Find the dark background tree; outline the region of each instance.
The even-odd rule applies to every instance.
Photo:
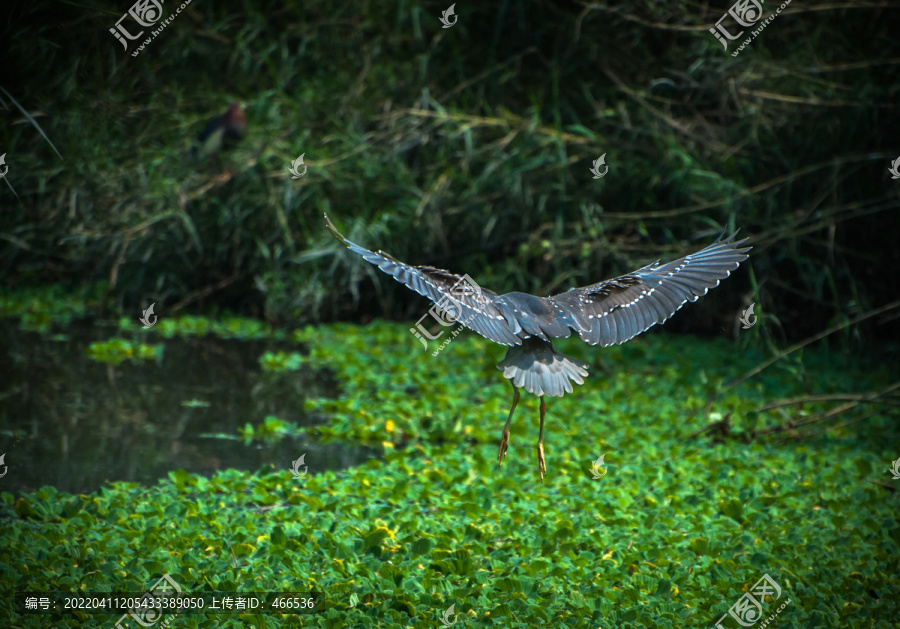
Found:
[[[125,48],[110,32],[129,5],[88,0],[81,2],[8,3],[0,22],[4,69],[0,139],[10,171],[0,193],[0,279],[12,287],[36,283],[102,283],[108,309],[136,312],[140,304],[157,300],[159,312],[234,310],[280,323],[380,316],[407,318],[423,310],[421,300],[342,254],[322,226],[326,210],[351,239],[408,261],[465,271],[491,289],[549,294],[612,276],[654,259],[678,257],[736,226],[752,237],[752,258],[716,295],[666,327],[732,334],[739,311],[754,301],[765,324],[751,332],[779,344],[809,336],[896,300],[900,184],[887,170],[900,153],[897,116],[900,58],[896,36],[898,5],[884,3],[788,4],[751,43],[732,56],[751,29],[725,49],[708,30],[730,7],[679,3],[498,2],[457,5],[458,24],[443,30],[440,3],[287,3],[264,0],[189,3],[136,57],[132,55],[148,33]],[[243,143],[225,156],[223,174],[190,160],[189,147],[205,122],[235,100],[243,102],[249,126]],[[843,342],[897,339],[896,308],[843,330]],[[303,152],[309,169],[300,180],[290,178],[289,163]],[[609,173],[597,181],[589,173],[591,162],[605,152]],[[766,3],[764,18],[780,6]],[[179,8],[167,1],[164,17]]]

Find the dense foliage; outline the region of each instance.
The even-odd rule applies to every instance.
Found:
[[[267,370],[329,370],[341,386],[337,399],[308,398],[308,410],[328,420],[308,427],[287,426],[276,418],[253,417],[244,438],[273,439],[298,431],[323,439],[380,445],[384,458],[341,472],[317,470],[317,460],[306,458],[310,473],[296,480],[288,469],[253,473],[223,470],[209,479],[177,470],[152,487],[117,482],[88,495],[68,495],[49,487],[18,497],[1,494],[0,580],[9,591],[142,591],[166,573],[188,591],[319,591],[320,607],[312,617],[178,615],[175,626],[435,627],[450,604],[464,626],[666,627],[711,626],[766,573],[782,587],[782,598],[764,602],[767,615],[789,598],[772,627],[889,628],[899,615],[897,498],[888,469],[897,426],[880,413],[857,425],[807,437],[792,432],[787,440],[718,440],[690,435],[702,426],[707,397],[764,356],[722,340],[708,341],[651,332],[628,344],[599,351],[571,339],[560,348],[589,363],[592,377],[573,395],[551,400],[545,437],[549,475],[541,486],[536,468],[537,401],[525,395],[513,423],[510,453],[500,469],[496,463],[497,445],[511,391],[494,366],[503,349],[470,334],[457,337],[437,357],[421,349],[405,326],[378,322],[364,327],[336,324],[295,330],[290,336],[296,352],[258,357]],[[800,394],[811,396],[840,388],[864,391],[890,383],[890,371],[821,349],[779,363],[717,400],[710,419],[730,414],[734,428],[745,432],[779,423],[778,413],[758,411],[766,403]],[[169,321],[167,329],[144,331],[134,321],[108,331],[110,339],[164,345],[173,334],[219,334],[243,340],[273,333],[251,321],[231,319],[226,324],[188,317]],[[110,627],[111,616],[89,614],[52,619],[55,627]],[[41,297],[4,296],[1,311],[34,312]],[[14,615],[10,627],[44,627],[48,617]],[[797,421],[829,406],[813,401],[790,410]],[[603,453],[606,475],[595,481],[589,469]]]
[[[135,58],[108,31],[127,8],[89,1],[14,4],[2,15],[6,96],[0,138],[19,201],[0,185],[0,278],[6,283],[103,281],[112,307],[155,301],[170,314],[187,306],[223,307],[285,323],[358,316],[359,310],[409,316],[418,303],[387,279],[375,286],[357,260],[343,254],[321,226],[323,210],[353,239],[410,261],[468,273],[487,288],[549,293],[611,276],[657,258],[675,257],[708,242],[723,229],[741,228],[754,237],[754,255],[739,276],[721,288],[717,315],[695,316],[691,329],[717,332],[739,304],[758,303],[774,340],[801,338],[890,301],[900,254],[894,244],[899,227],[898,186],[886,170],[896,155],[897,40],[886,9],[873,5],[791,3],[736,57],[707,31],[729,7],[647,1],[615,6],[547,1],[457,4],[457,25],[441,29],[439,5],[416,2],[291,2],[232,0],[191,3]],[[245,102],[249,129],[244,143],[223,159],[225,171],[191,160],[188,149],[205,122],[236,98]],[[305,178],[292,180],[287,167],[302,153],[309,168]],[[603,153],[610,171],[594,181],[588,167]],[[877,336],[891,335],[897,326],[873,328]]]

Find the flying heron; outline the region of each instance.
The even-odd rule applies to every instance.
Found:
[[[497,463],[501,465],[509,443],[509,426],[520,396],[519,387],[540,397],[540,426],[537,447],[539,473],[542,481],[546,472],[543,445],[543,432],[546,409],[545,396],[560,397],[573,391],[572,382],[583,384],[588,365],[554,349],[550,338],[567,338],[574,331],[587,343],[604,347],[626,342],[654,325],[663,323],[688,301],[695,301],[730,275],[746,257],[751,247],[739,247],[748,239],[736,240],[737,231],[726,239],[720,239],[699,251],[661,266],[656,262],[621,276],[545,298],[517,292],[500,295],[467,282],[467,277],[429,266],[410,266],[382,251],[373,252],[347,240],[325,215],[326,228],[345,246],[402,284],[428,298],[468,328],[490,340],[508,347],[505,357],[498,365],[514,390],[512,403],[500,443]]]

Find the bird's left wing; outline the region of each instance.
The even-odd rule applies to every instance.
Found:
[[[512,327],[493,303],[497,295],[492,291],[480,287],[467,276],[461,276],[429,266],[410,266],[382,251],[372,252],[346,239],[325,215],[326,227],[337,240],[364,259],[409,288],[429,299],[463,325],[490,340],[505,345],[520,345],[522,340],[514,333],[517,328]]]
[[[574,289],[547,299],[556,311],[555,321],[564,323],[576,331],[585,342],[596,345],[606,346],[623,343],[654,325],[662,323],[689,301],[695,301],[730,275],[746,257],[750,247],[740,247],[747,239],[735,241],[736,232],[726,239],[717,241],[698,252],[660,266],[657,262],[625,275],[588,286]]]

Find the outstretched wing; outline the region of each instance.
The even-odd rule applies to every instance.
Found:
[[[547,299],[555,312],[553,331],[562,323],[576,331],[585,342],[596,345],[606,346],[623,343],[653,326],[664,322],[688,301],[695,301],[730,275],[746,257],[751,247],[740,247],[747,239],[735,241],[736,232],[726,239],[717,241],[698,252],[660,266],[657,262],[625,275],[588,286],[574,289]]]
[[[429,266],[410,266],[382,251],[373,252],[347,240],[334,226],[325,214],[326,227],[334,237],[355,253],[401,283],[435,303],[443,310],[451,313],[458,322],[488,339],[504,345],[518,345],[522,342],[493,302],[497,295],[492,291],[481,288],[466,276],[461,276]]]

